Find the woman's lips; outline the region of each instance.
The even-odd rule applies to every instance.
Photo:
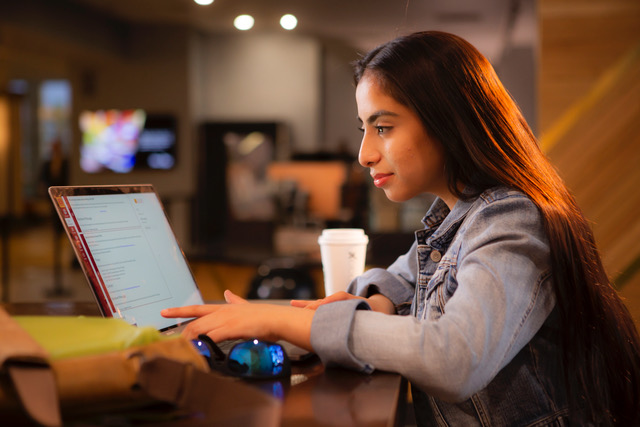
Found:
[[[376,187],[380,187],[384,186],[391,177],[394,174],[386,173],[379,173],[372,175],[372,176],[374,184]]]

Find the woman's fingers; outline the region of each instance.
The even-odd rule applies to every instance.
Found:
[[[183,336],[194,337],[200,334],[207,334],[215,341],[240,338],[244,339],[253,338],[272,340],[279,339],[272,332],[271,326],[281,317],[280,312],[284,307],[265,304],[220,304],[218,309],[189,323],[183,331]]]
[[[216,304],[205,304],[203,305],[195,305],[179,307],[170,308],[164,309],[160,312],[163,317],[172,318],[182,318],[201,317],[213,312],[217,309]]]
[[[231,291],[227,289],[224,292],[225,301],[228,303],[233,304],[245,304],[249,303],[247,300],[235,294]]]
[[[290,302],[291,306],[299,308],[306,308],[311,304],[315,303],[321,300],[291,300]]]
[[[195,305],[179,307],[169,308],[161,310],[161,316],[171,318],[182,317],[201,317],[220,309],[221,304],[204,304],[200,305]],[[248,301],[228,290],[225,290],[224,296],[227,303],[234,304],[248,304]]]
[[[304,348],[310,349],[310,330],[314,313],[310,310],[304,310],[299,308],[272,304],[250,304],[244,299],[230,292],[225,294],[225,298],[230,303],[179,307],[162,310],[162,315],[166,317],[194,317],[195,319],[187,324],[181,335],[188,339],[192,339],[201,334],[206,334],[215,342],[231,339],[243,339],[256,338],[271,341],[285,339]]]
[[[316,309],[320,306],[324,304],[351,299],[364,299],[364,298],[353,295],[343,291],[341,291],[334,294],[330,295],[325,298],[316,300],[292,300],[291,305],[295,307],[304,308],[312,310]]]

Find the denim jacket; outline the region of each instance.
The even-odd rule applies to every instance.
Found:
[[[459,200],[450,212],[443,200],[436,200],[423,220],[425,228],[416,232],[413,246],[387,269],[370,269],[351,283],[349,292],[363,296],[381,293],[395,303],[397,315],[388,315],[371,311],[364,300],[348,300],[320,306],[314,316],[311,332],[311,344],[326,366],[339,365],[369,373],[376,369],[400,373],[411,382],[416,419],[419,425],[459,426],[527,426],[564,425],[567,412],[557,335],[555,299],[551,281],[549,245],[538,208],[521,192],[500,187],[488,190],[473,200]]]

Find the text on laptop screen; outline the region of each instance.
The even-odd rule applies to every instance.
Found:
[[[174,325],[176,319],[164,319],[159,313],[162,308],[202,303],[202,299],[185,259],[175,238],[159,201],[155,193],[138,193],[70,196],[56,197],[55,201],[68,228],[72,243],[75,245],[86,273],[94,289],[105,316],[122,318],[132,324],[143,326],[152,326],[161,329]]]

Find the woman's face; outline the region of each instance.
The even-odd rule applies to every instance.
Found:
[[[441,144],[429,136],[421,121],[414,112],[385,93],[374,75],[365,72],[356,89],[356,99],[358,111],[358,117],[362,124],[363,135],[359,155],[359,162],[363,167],[368,167],[376,187],[382,188],[389,199],[396,202],[405,201],[425,192],[437,195],[445,201],[450,208],[455,204],[456,199],[448,189],[444,168],[444,151]]]

